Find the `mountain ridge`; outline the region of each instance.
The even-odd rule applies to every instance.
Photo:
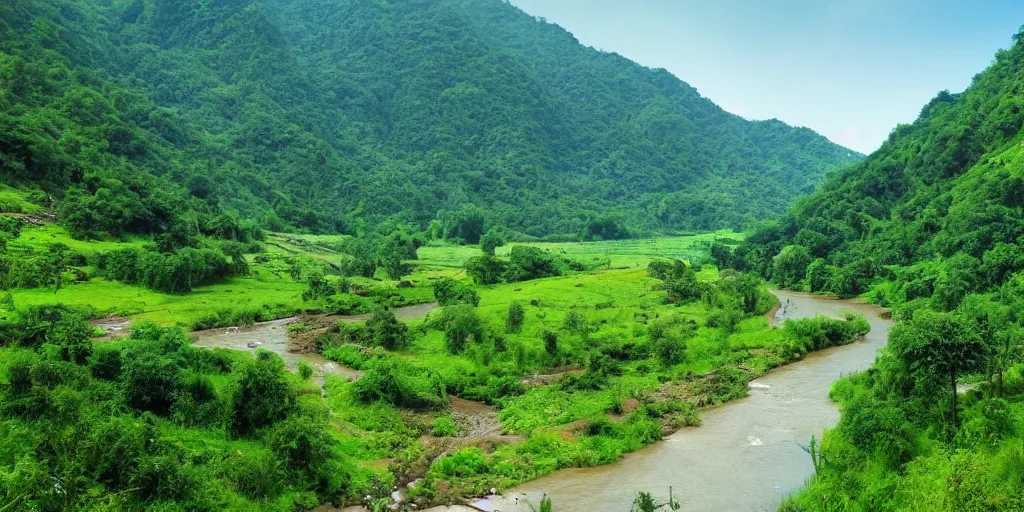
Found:
[[[160,109],[162,121],[132,120],[125,123],[166,141],[183,168],[168,171],[166,162],[139,165],[188,189],[188,195],[274,229],[363,231],[382,224],[422,226],[469,203],[486,209],[488,224],[535,236],[577,233],[595,218],[614,217],[638,234],[737,227],[782,211],[798,195],[809,192],[828,173],[860,157],[805,128],[794,128],[777,121],[748,121],[727,112],[667,71],[647,68],[618,55],[585,47],[560,26],[542,23],[507,3],[491,0],[373,2],[285,0],[197,2],[139,0],[98,6],[67,0],[55,11],[29,1],[20,18],[51,21],[70,43],[58,51],[75,65],[110,81],[107,89],[124,88]],[[5,40],[17,39],[16,31],[6,31]]]

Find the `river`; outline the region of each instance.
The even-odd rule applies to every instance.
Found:
[[[509,512],[531,510],[522,502],[523,495],[536,505],[542,493],[550,495],[557,512],[629,511],[635,492],[643,490],[665,498],[670,485],[686,511],[740,512],[774,510],[784,496],[800,488],[813,472],[812,461],[799,444],[807,444],[812,435],[820,437],[824,428],[833,427],[839,418],[838,407],[827,398],[831,384],[844,375],[867,368],[874,362],[877,351],[885,346],[891,323],[877,306],[830,299],[785,291],[776,291],[776,295],[784,305],[778,314],[790,318],[805,318],[821,314],[836,317],[847,311],[859,312],[870,322],[871,330],[862,341],[809,354],[804,360],[779,368],[752,382],[746,398],[701,411],[702,426],[680,430],[660,442],[628,455],[616,463],[592,468],[561,470],[507,492],[504,501],[476,503],[479,508]]]
[[[297,353],[289,351],[290,341],[288,326],[297,320],[297,316],[268,322],[258,323],[250,327],[242,327],[222,328],[193,332],[194,346],[209,348],[225,348],[254,352],[258,349],[268,350],[281,357],[289,370],[295,371],[299,361],[305,361],[313,367],[315,382],[322,387],[325,374],[338,375],[353,380],[360,377],[362,373],[333,362],[316,353]],[[393,312],[399,320],[406,321],[425,316],[439,306],[435,302],[394,308]],[[323,317],[328,320],[339,322],[358,322],[370,319],[370,314],[358,315],[334,315]]]
[[[800,446],[838,421],[838,410],[827,396],[832,383],[844,375],[871,366],[879,349],[885,346],[891,323],[876,306],[785,291],[774,291],[783,305],[775,319],[812,317],[819,314],[837,317],[848,310],[863,314],[872,328],[862,341],[809,354],[805,359],[777,369],[751,383],[748,397],[701,411],[702,426],[680,430],[660,442],[625,456],[621,461],[600,467],[561,470],[511,490],[499,498],[473,503],[476,510],[499,510],[503,512],[530,512],[525,498],[536,504],[543,493],[550,494],[557,512],[629,511],[634,494],[642,489],[663,497],[671,486],[687,511],[751,511],[774,510],[785,495],[799,489],[814,471],[809,456]],[[243,350],[268,349],[282,356],[292,370],[300,359],[313,364],[320,381],[327,372],[357,379],[358,373],[326,360],[317,354],[297,354],[289,352],[287,326],[294,318],[260,324],[248,329],[221,329],[197,333],[196,346],[233,348]],[[395,309],[398,318],[406,320],[428,314],[437,304],[427,304]],[[340,321],[358,321],[367,319],[366,316],[334,317]],[[465,507],[441,507],[430,510],[472,510]]]

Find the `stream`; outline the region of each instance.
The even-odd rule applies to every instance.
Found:
[[[296,371],[299,361],[305,361],[314,368],[314,380],[318,386],[323,386],[326,374],[337,375],[353,380],[360,378],[362,373],[330,361],[316,353],[297,353],[289,351],[290,341],[288,325],[298,320],[297,316],[273,321],[258,323],[250,327],[241,327],[222,328],[193,332],[194,346],[208,348],[224,348],[254,352],[259,349],[267,350],[281,357],[290,371]],[[427,303],[396,308],[392,309],[399,320],[406,321],[424,316],[438,307],[438,303]],[[370,319],[370,314],[358,315],[332,315],[323,318],[339,322],[358,322]]]
[[[804,360],[777,369],[751,382],[748,397],[701,411],[702,426],[683,429],[657,443],[625,456],[616,463],[599,467],[561,470],[508,491],[504,498],[494,498],[473,503],[479,510],[531,511],[524,498],[537,505],[546,492],[559,512],[629,511],[636,491],[647,491],[665,499],[670,485],[685,511],[748,511],[775,510],[782,498],[800,488],[814,472],[810,457],[802,448],[814,436],[820,437],[824,429],[834,426],[840,417],[836,405],[827,398],[832,383],[842,376],[871,366],[878,350],[885,346],[891,323],[876,306],[785,291],[773,291],[783,304],[775,319],[812,317],[821,314],[836,317],[847,311],[859,312],[870,322],[871,330],[862,341],[809,354]]]
[[[558,512],[628,511],[636,491],[648,491],[659,497],[666,497],[670,485],[686,511],[751,511],[774,510],[784,496],[800,488],[814,471],[809,455],[799,446],[839,421],[838,409],[827,397],[832,383],[844,375],[867,368],[874,362],[877,350],[885,346],[891,323],[876,306],[785,291],[773,291],[782,304],[772,320],[776,325],[788,318],[807,318],[820,314],[837,317],[850,310],[864,315],[872,328],[862,341],[809,354],[804,360],[779,368],[751,382],[748,397],[701,411],[702,426],[682,429],[662,441],[625,456],[615,463],[599,467],[561,470],[508,491],[504,496],[494,496],[465,507],[438,507],[430,510],[475,510],[513,512],[530,512],[527,500],[537,505],[543,493],[550,495]],[[258,324],[250,328],[219,329],[194,333],[196,346],[229,348],[254,351],[259,347],[279,354],[293,371],[300,360],[312,363],[321,386],[326,373],[357,379],[360,373],[331,362],[316,354],[289,353],[288,324],[297,320],[293,318]],[[437,304],[424,304],[394,309],[397,317],[405,321],[428,314]],[[363,321],[366,315],[332,318],[338,321]],[[344,510],[361,510],[355,506]]]

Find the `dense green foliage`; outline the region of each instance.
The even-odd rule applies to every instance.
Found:
[[[817,473],[807,489],[783,503],[783,510],[1021,510],[1024,506],[1024,456],[1019,438],[1024,431],[1020,369],[1023,361],[1024,303],[1021,299],[1024,280],[1024,113],[1020,85],[1024,77],[1024,32],[961,94],[941,93],[924,107],[915,123],[897,127],[878,152],[830,177],[818,192],[802,200],[778,222],[765,223],[731,254],[718,253],[733,266],[765,275],[781,286],[846,296],[863,295],[894,310],[889,345],[871,370],[839,382],[832,396],[842,404],[842,418],[836,429],[827,433],[814,457]],[[966,378],[981,384],[965,395],[957,386]]]
[[[618,56],[583,47],[569,33],[497,0],[406,0],[397,2],[249,0],[144,0],[107,2],[22,0],[0,8],[0,177],[44,188],[64,223],[77,235],[168,233],[180,238],[199,233],[241,239],[250,226],[223,212],[235,212],[269,230],[374,231],[388,219],[424,228],[435,219],[438,235],[474,243],[493,225],[532,235],[569,234],[594,239],[621,238],[634,228],[646,232],[738,226],[781,211],[799,194],[811,190],[828,172],[860,157],[804,128],[793,128],[776,121],[751,122],[727,113],[664,70],[649,70]]]
[[[1024,43],[1018,35],[1014,47],[1000,52],[990,68],[976,76],[970,88],[959,94],[943,92],[923,108],[917,122],[897,127],[878,152],[830,177],[818,192],[801,201],[778,222],[762,225],[732,257],[732,266],[771,276],[779,285],[851,296],[870,290],[878,280],[888,282],[871,290],[882,304],[896,304],[923,299],[938,310],[953,310],[966,294],[996,290],[1011,275],[1024,269],[1024,157],[1019,141],[1024,118],[1018,81],[1024,74]]]
[[[51,511],[80,510],[215,510],[238,509],[289,510],[312,507],[324,500],[347,496],[352,471],[344,462],[322,416],[299,401],[297,384],[290,381],[278,356],[263,352],[256,360],[227,351],[210,351],[189,347],[189,340],[181,329],[137,325],[128,344],[92,346],[92,330],[81,313],[65,308],[29,308],[13,322],[0,324],[4,333],[0,385],[0,501],[9,509]],[[234,445],[228,436],[240,438]]]

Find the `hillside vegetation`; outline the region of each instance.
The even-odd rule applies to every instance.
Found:
[[[61,220],[78,235],[196,231],[224,234],[232,229],[219,215],[225,211],[273,231],[300,229],[329,232],[389,231],[400,222],[422,229],[435,219],[442,225],[468,216],[527,235],[622,236],[626,229],[603,230],[610,222],[643,233],[734,228],[783,211],[797,195],[811,191],[825,174],[861,157],[812,132],[775,121],[749,122],[726,112],[665,71],[644,68],[617,55],[582,47],[569,33],[498,0],[406,0],[391,2],[286,0],[121,0],[108,2],[23,0],[0,5],[0,172],[5,182],[43,187],[41,198],[59,208]],[[480,233],[460,233],[474,243]]]
[[[1013,47],[999,52],[990,68],[977,75],[964,93],[943,92],[925,106],[914,124],[896,127],[880,150],[829,178],[819,191],[800,201],[782,220],[762,225],[728,259],[734,267],[758,272],[784,287],[849,296],[862,295],[893,309],[894,325],[889,347],[870,371],[841,381],[832,392],[844,411],[837,429],[827,433],[816,456],[817,473],[808,488],[784,504],[783,510],[1021,510],[1024,485],[1024,390],[1021,373],[1024,368],[1024,162],[1022,128],[1024,121],[1024,33],[1018,33]],[[964,396],[958,384],[965,380],[981,384]]]
[[[70,277],[59,287],[18,288],[3,295],[0,323],[0,504],[16,510],[310,510],[322,504],[364,504],[372,510],[384,510],[395,485],[405,489],[405,503],[421,506],[460,502],[494,487],[504,489],[561,468],[606,464],[683,426],[699,424],[699,408],[745,396],[749,380],[814,350],[853,341],[868,328],[864,320],[811,319],[770,328],[765,314],[775,302],[759,277],[707,267],[709,242],[738,243],[734,234],[641,241],[498,246],[493,256],[474,247],[434,241],[418,250],[397,282],[382,271],[368,277],[342,271],[364,266],[338,249],[355,242],[343,236],[268,234],[255,253],[244,256],[248,271],[186,292],[170,293],[108,277],[96,263],[146,248],[150,240],[76,242],[58,225],[22,226],[9,245],[16,266],[52,254],[51,246],[69,242],[61,270]],[[483,285],[468,278],[481,260],[503,269],[495,284]],[[420,316],[403,323],[398,305],[436,300],[442,307],[420,306]],[[131,330],[95,338],[110,312]],[[252,322],[298,313],[298,318],[253,327]],[[233,326],[243,327],[188,334],[187,329]],[[328,315],[363,312],[359,317]],[[665,257],[686,255],[690,262]]]

